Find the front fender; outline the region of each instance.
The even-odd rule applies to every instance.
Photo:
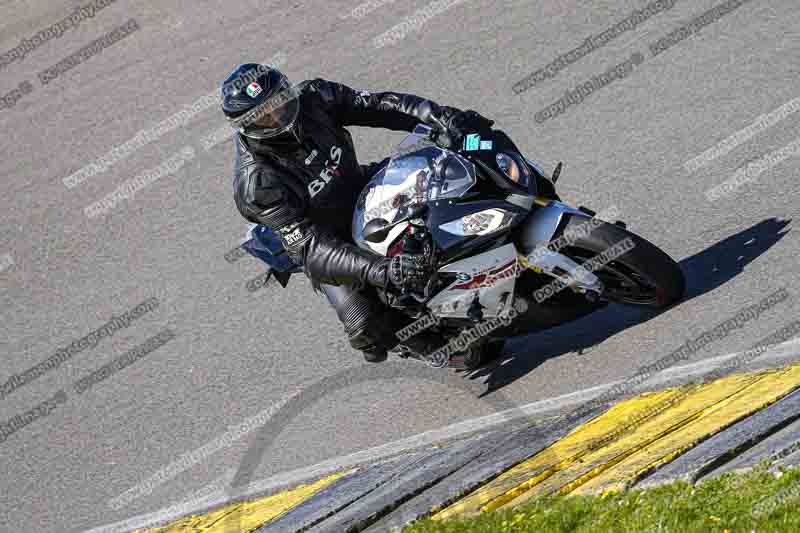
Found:
[[[568,218],[574,216],[588,219],[592,218],[588,214],[567,204],[553,200],[545,206],[533,209],[520,226],[517,244],[519,252],[527,256],[540,246],[545,246],[553,240],[558,237],[559,229]]]
[[[560,236],[566,226],[566,222],[575,217],[590,219],[590,215],[580,210],[558,201],[549,201],[546,205],[531,212],[522,225],[521,231],[517,240],[517,247],[521,254],[525,256],[529,267],[540,273],[544,273],[558,279],[563,279],[564,272],[574,285],[582,291],[590,291],[600,294],[604,288],[600,279],[590,272],[581,269],[579,264],[564,254],[553,251],[547,251],[547,246]]]

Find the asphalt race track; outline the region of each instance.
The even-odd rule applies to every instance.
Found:
[[[19,57],[0,60],[0,217],[0,430],[0,531],[80,531],[156,511],[231,476],[258,480],[502,410],[619,380],[783,287],[790,297],[692,356],[690,362],[743,350],[794,320],[798,309],[800,239],[791,224],[800,211],[800,86],[800,4],[792,0],[539,1],[535,2],[419,1],[169,1],[154,3],[119,0],[108,2],[0,2],[0,55],[87,5],[104,6]],[[471,376],[407,362],[370,366],[350,348],[333,311],[304,277],[294,276],[286,290],[273,283],[252,291],[264,267],[253,258],[225,259],[247,230],[232,201],[233,148],[229,139],[208,148],[207,136],[226,124],[217,105],[201,104],[189,119],[77,183],[65,178],[216,90],[220,82],[238,63],[276,60],[294,81],[322,76],[359,89],[411,92],[487,115],[548,171],[565,162],[558,189],[565,201],[599,210],[616,206],[631,229],[678,258],[689,282],[687,300],[658,316],[618,306],[549,332],[512,340],[501,360]],[[520,93],[514,84],[639,10],[658,4],[651,15]],[[396,132],[352,128],[362,163],[383,158],[402,136]],[[85,209],[129,180],[170,161],[177,162],[101,215],[90,217]],[[148,300],[152,304],[111,334],[79,343],[71,352],[59,351]],[[543,110],[593,78],[623,63],[616,76],[547,114]],[[705,194],[747,167],[747,179],[720,197]],[[12,379],[59,353],[58,362],[25,383]],[[713,6],[728,6],[701,24],[689,24]],[[257,458],[247,451],[260,438],[272,442]],[[146,350],[129,351],[157,336]]]

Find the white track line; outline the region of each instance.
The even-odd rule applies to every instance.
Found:
[[[542,400],[478,418],[468,420],[344,456],[330,459],[309,467],[305,467],[272,476],[268,479],[254,482],[234,492],[221,489],[210,492],[200,500],[193,498],[153,513],[136,516],[126,520],[88,530],[87,533],[121,533],[170,521],[192,514],[197,514],[225,504],[231,501],[257,497],[322,477],[361,464],[380,460],[403,452],[492,427],[527,416],[551,414],[588,401],[617,385],[626,382],[621,380]],[[705,359],[701,361],[677,367],[667,368],[631,390],[629,394],[651,389],[655,386],[703,375],[746,352],[739,352]],[[800,360],[800,338],[777,345],[760,356],[752,363],[738,370],[750,370],[784,364],[792,360]]]

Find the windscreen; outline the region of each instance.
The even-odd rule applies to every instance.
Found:
[[[392,224],[406,216],[413,206],[439,199],[460,197],[476,182],[476,174],[473,164],[456,153],[425,142],[423,137],[416,135],[409,135],[400,145],[397,152],[386,166],[374,176],[362,192],[357,203],[353,221],[354,236],[358,242],[361,237],[361,230],[371,219],[382,218]]]

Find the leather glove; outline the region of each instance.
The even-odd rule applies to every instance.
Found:
[[[485,131],[490,129],[495,122],[490,120],[473,110],[467,110],[465,111],[460,111],[454,114],[447,123],[448,132],[451,136],[456,135],[464,136],[468,133],[479,132]]]
[[[402,254],[389,258],[383,258],[378,260],[368,273],[368,283],[387,289],[394,288],[398,289],[403,293],[412,291],[422,293],[432,273],[427,261],[423,255]]]
[[[464,138],[469,133],[477,133],[491,129],[494,121],[487,118],[472,109],[464,111],[459,111],[453,114],[445,124],[447,128],[447,136],[449,137],[453,147],[460,148]]]

